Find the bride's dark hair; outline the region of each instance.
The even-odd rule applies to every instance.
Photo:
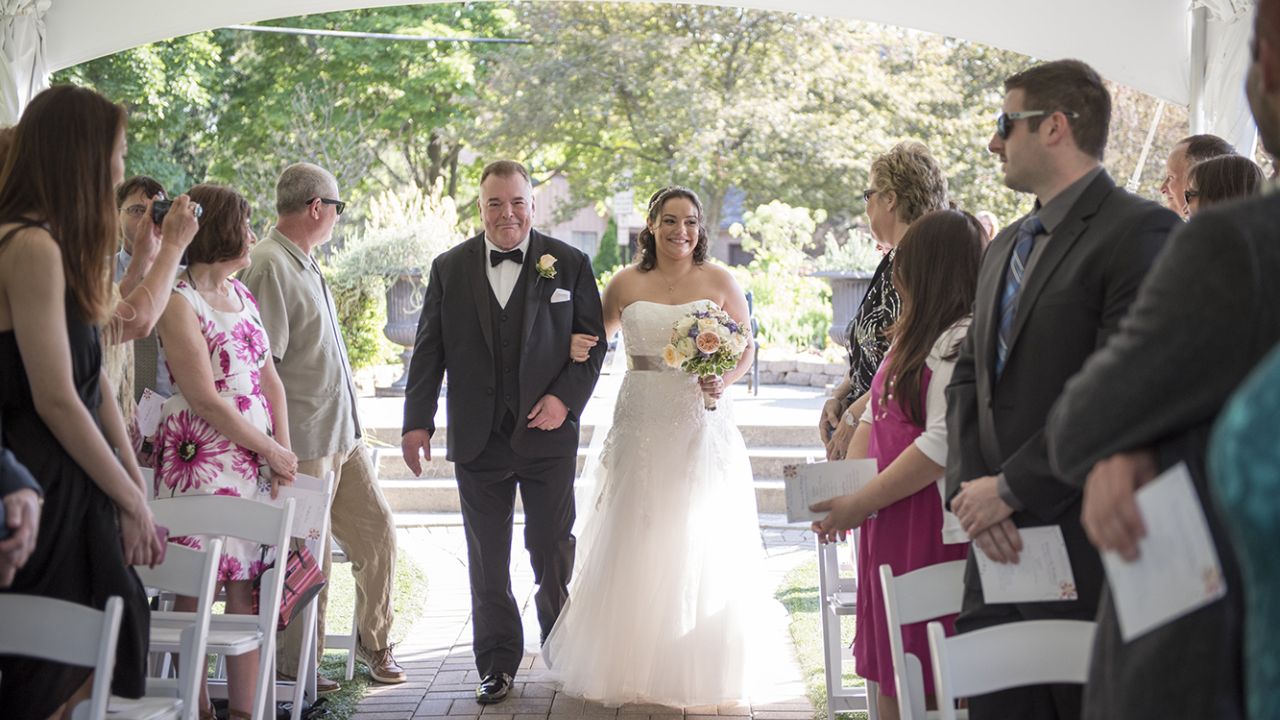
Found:
[[[693,253],[694,264],[702,264],[706,259],[709,241],[704,222],[705,216],[702,205],[696,193],[688,188],[677,186],[669,186],[655,192],[649,200],[646,225],[641,230],[638,236],[638,243],[640,251],[638,269],[643,272],[651,271],[656,265],[656,239],[649,228],[649,224],[656,224],[664,203],[673,198],[686,198],[696,207],[699,222],[698,237]]]

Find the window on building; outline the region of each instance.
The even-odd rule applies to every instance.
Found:
[[[573,231],[571,240],[573,245],[582,251],[590,257],[594,257],[598,248],[599,238],[598,234],[593,231]]]

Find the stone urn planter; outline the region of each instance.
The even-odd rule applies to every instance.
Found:
[[[875,272],[868,271],[820,271],[812,274],[828,281],[832,288],[833,321],[828,334],[837,344],[847,347],[847,339],[846,330],[850,321],[854,318],[867,291]]]
[[[393,342],[405,348],[401,355],[403,369],[400,377],[388,387],[375,389],[378,396],[404,396],[416,335],[418,321],[422,308],[424,290],[421,274],[417,272],[401,274],[386,292],[387,322],[383,330],[385,336]]]

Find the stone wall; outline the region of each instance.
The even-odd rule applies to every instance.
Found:
[[[827,362],[816,356],[801,355],[789,358],[760,359],[760,384],[788,385],[827,388],[840,383],[845,377],[848,371],[848,364],[844,362]]]

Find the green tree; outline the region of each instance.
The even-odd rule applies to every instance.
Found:
[[[617,225],[615,220],[611,217],[602,236],[595,256],[592,260],[593,269],[598,280],[604,273],[611,273],[617,270],[622,264],[618,248],[617,237]]]

